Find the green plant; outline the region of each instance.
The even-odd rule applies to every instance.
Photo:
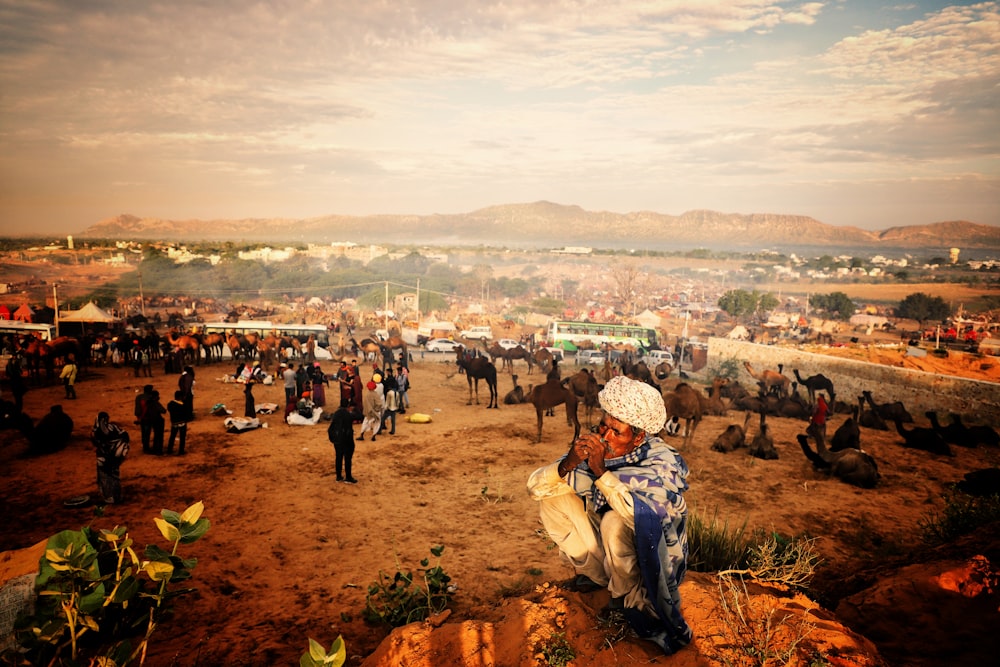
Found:
[[[717,365],[713,366],[708,372],[707,377],[712,378],[720,377],[732,380],[738,380],[740,376],[740,371],[743,367],[741,362],[733,356],[729,358],[719,361]]]
[[[186,581],[197,562],[196,558],[184,559],[177,554],[180,545],[193,543],[208,531],[211,522],[201,517],[205,505],[199,501],[180,514],[166,509],[154,520],[162,536],[173,544],[169,552],[156,545],[147,545],[140,560],[125,527],[116,527],[112,530],[95,530],[89,526],[77,531],[63,531],[49,538],[35,585],[39,597],[34,612],[18,621],[15,635],[24,652],[19,658],[12,652],[4,655],[5,663],[17,664],[77,665],[82,664],[121,667],[136,660],[143,665],[150,639],[170,600],[195,589],[168,589],[168,584]],[[137,637],[139,642],[133,649],[132,640]]]
[[[725,568],[745,566],[750,548],[750,542],[746,534],[747,520],[738,528],[731,528],[727,519],[720,526],[717,507],[710,521],[706,521],[700,513],[694,512],[689,513],[687,533],[689,547],[688,566],[690,570],[702,572],[715,572]]]
[[[546,665],[553,667],[564,667],[574,660],[576,656],[572,647],[567,641],[564,633],[552,633],[547,641],[544,642],[541,647],[541,653]]]
[[[456,586],[450,584],[451,578],[440,566],[440,557],[444,549],[443,544],[430,548],[431,554],[438,558],[438,563],[428,569],[429,560],[425,558],[420,561],[423,585],[415,584],[414,572],[402,570],[397,557],[397,571],[391,578],[380,570],[378,580],[369,585],[363,617],[369,621],[395,627],[422,620],[433,614],[439,613],[447,607]]]
[[[344,642],[342,636],[338,636],[328,651],[320,644],[311,638],[309,638],[309,651],[301,656],[299,661],[300,667],[341,667],[346,660],[346,647]]]
[[[500,481],[496,481],[496,487],[495,491],[490,491],[489,480],[486,481],[488,482],[482,486],[480,493],[480,500],[492,504],[499,504],[499,503],[512,500],[510,496],[504,496],[502,492],[502,485]],[[487,476],[490,477],[489,469],[486,470]]]
[[[924,541],[930,545],[937,545],[949,542],[956,537],[970,533],[980,527],[1000,521],[1000,494],[978,497],[968,495],[950,488],[944,495],[945,504],[941,512],[932,512],[922,517],[918,522]]]

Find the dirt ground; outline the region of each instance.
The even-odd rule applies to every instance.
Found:
[[[209,410],[220,402],[239,416],[243,411],[242,385],[222,382],[230,363],[196,368],[195,403],[197,418],[191,425],[185,457],[143,455],[131,416],[134,396],[148,380],[134,377],[131,369],[99,368],[86,373],[77,386],[78,400],[65,400],[60,386],[32,388],[25,397],[25,411],[36,418],[60,402],[75,421],[74,439],[64,451],[40,457],[26,456],[26,440],[11,431],[0,432],[0,511],[7,518],[0,536],[0,550],[25,548],[64,528],[128,524],[138,545],[161,541],[152,521],[163,508],[180,510],[201,499],[213,526],[205,538],[184,550],[199,560],[191,581],[199,591],[178,601],[176,613],[156,633],[146,665],[295,665],[311,637],[327,646],[340,634],[348,645],[349,665],[399,664],[538,665],[529,640],[540,631],[523,620],[514,631],[491,626],[513,653],[484,662],[433,653],[422,662],[398,657],[405,640],[397,636],[372,656],[388,633],[361,620],[367,588],[380,573],[415,568],[434,545],[445,545],[440,563],[457,585],[452,623],[544,608],[579,642],[577,664],[667,664],[652,646],[636,640],[608,648],[595,633],[592,613],[607,601],[601,595],[560,594],[553,584],[573,574],[541,530],[536,507],[523,486],[531,470],[563,454],[572,436],[561,408],[544,422],[542,443],[535,444],[535,415],[532,405],[504,405],[494,410],[472,403],[465,376],[457,373],[452,356],[413,353],[411,411],[432,415],[430,424],[407,423],[401,416],[395,434],[357,443],[354,486],[334,482],[334,455],[322,420],[317,426],[288,426],[279,415],[262,416],[265,428],[234,435]],[[956,448],[952,458],[902,448],[897,434],[863,430],[863,446],[877,459],[883,480],[875,490],[860,490],[814,472],[795,441],[805,422],[769,418],[780,457],[772,462],[710,451],[710,442],[742,413],[723,417],[706,417],[684,453],[691,470],[688,505],[708,520],[774,531],[784,536],[811,535],[824,559],[813,587],[828,606],[879,578],[869,573],[890,561],[920,562],[920,519],[942,508],[944,487],[972,470],[1000,465],[1000,450]],[[94,507],[67,509],[62,501],[81,494],[96,495],[94,456],[88,433],[99,410],[106,410],[133,434],[133,449],[122,469],[126,500],[95,519]],[[707,648],[718,627],[717,610],[708,602],[714,582],[694,572],[685,587],[685,612],[702,644],[671,664],[713,664]],[[903,609],[896,609],[878,628],[867,626],[884,655],[919,655],[928,636],[913,638]],[[156,370],[152,383],[165,396],[175,390],[178,376]],[[256,402],[282,402],[281,384],[256,387]],[[523,386],[543,379],[516,361]],[[501,372],[500,397],[512,388],[510,373]],[[413,653],[436,646],[411,636]],[[831,610],[817,610],[825,626],[836,625]],[[897,606],[917,603],[888,595]],[[876,664],[859,659],[828,664]],[[800,596],[782,602],[811,605]],[[982,622],[996,622],[994,606]],[[830,432],[845,418],[833,416]],[[463,639],[485,645],[486,637]]]

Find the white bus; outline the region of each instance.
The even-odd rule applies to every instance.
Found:
[[[54,324],[34,323],[30,323],[17,320],[0,320],[0,337],[9,337],[19,339],[27,335],[31,335],[44,341],[50,341],[56,337],[56,328]]]
[[[325,325],[317,324],[276,323],[268,320],[241,320],[236,322],[209,322],[197,324],[195,328],[205,333],[221,333],[225,335],[232,333],[243,335],[250,333],[255,333],[261,336],[272,334],[279,336],[293,336],[301,343],[305,343],[311,335],[315,336],[317,347],[325,351],[329,348],[329,330]],[[317,351],[317,356],[323,353]]]
[[[597,346],[606,343],[614,344],[619,343],[625,343],[648,349],[658,347],[656,330],[645,327],[634,325],[578,321],[564,321],[558,320],[550,322],[547,331],[547,340],[549,345],[558,346],[557,342],[564,341],[577,344],[583,341],[591,341]]]

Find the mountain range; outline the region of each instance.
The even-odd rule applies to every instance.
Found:
[[[459,214],[343,216],[331,215],[305,219],[168,220],[123,214],[96,223],[77,235],[84,238],[112,238],[125,240],[282,242],[323,244],[338,241],[361,243],[528,247],[584,246],[613,249],[641,248],[650,250],[824,247],[837,248],[1000,248],[1000,228],[961,220],[894,227],[879,231],[826,224],[806,216],[775,214],[740,214],[701,210],[688,211],[678,216],[648,211],[622,213],[583,210],[580,206],[543,202],[499,205]]]

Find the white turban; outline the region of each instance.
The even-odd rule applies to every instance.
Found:
[[[648,434],[655,435],[661,431],[666,421],[665,405],[660,392],[648,384],[623,376],[616,376],[610,380],[598,394],[600,406],[608,414],[632,426],[642,429]]]

